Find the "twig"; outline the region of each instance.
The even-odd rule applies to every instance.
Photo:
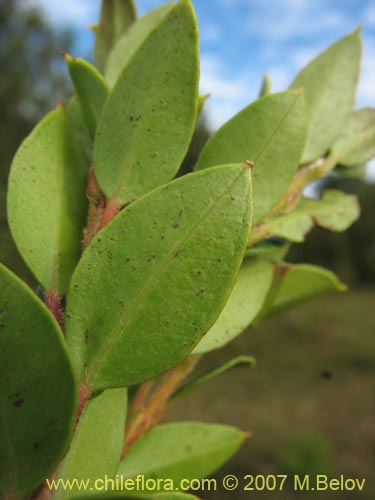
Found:
[[[145,432],[158,423],[163,418],[168,400],[175,391],[179,385],[192,371],[200,358],[200,356],[189,356],[188,358],[165,374],[161,382],[152,395],[147,405],[142,408],[137,414],[133,416],[127,428],[121,457],[123,457],[136,440]],[[139,401],[143,401],[143,397],[146,390],[141,385],[142,395],[138,397],[137,408],[139,405]]]
[[[272,235],[271,234],[265,224],[271,217],[278,215],[284,212],[289,212],[295,208],[299,202],[305,187],[311,183],[324,177],[334,168],[337,162],[333,156],[328,156],[330,157],[320,159],[298,171],[288,189],[284,195],[277,204],[267,215],[261,222],[253,227],[252,230],[248,247]]]

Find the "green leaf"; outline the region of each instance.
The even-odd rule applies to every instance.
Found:
[[[69,451],[58,470],[55,479],[72,480],[93,480],[106,477],[115,477],[120,458],[124,436],[127,398],[126,388],[106,390],[93,399],[88,401],[79,420]],[[63,488],[58,489],[54,495],[54,500],[69,499],[79,494],[80,490],[76,487],[65,491]]]
[[[75,94],[69,100],[67,104],[66,115],[75,138],[79,146],[86,163],[88,165],[92,163],[92,159],[93,141],[89,133],[82,111],[78,98]]]
[[[187,175],[159,188],[123,210],[95,237],[84,253],[73,276],[67,300],[66,327],[68,341],[80,378],[90,391],[112,387],[132,385],[153,377],[170,368],[189,354],[201,337],[213,324],[227,299],[239,269],[249,234],[251,205],[251,191],[250,172],[246,165],[223,166],[196,174]]]
[[[198,115],[200,115],[203,109],[205,103],[208,98],[209,98],[210,94],[205,94],[203,95],[199,95],[198,102]]]
[[[189,0],[182,0],[171,8],[159,26],[151,33],[119,78],[105,105],[99,125],[94,150],[94,162],[97,179],[107,198],[112,198],[124,205],[173,178],[177,171],[187,151],[195,126],[197,110],[198,64],[198,49],[196,19]]]
[[[325,154],[330,148],[337,137],[354,104],[356,88],[359,74],[361,53],[360,31],[356,30],[353,34],[346,36],[331,46],[318,56],[300,72],[290,86],[291,89],[304,88],[308,118],[308,136],[302,159],[302,164],[311,161]]]
[[[339,136],[331,148],[331,153],[343,167],[353,167],[370,161],[375,155],[375,109],[369,108],[364,108],[352,112],[349,116]]]
[[[197,163],[196,170],[200,170],[209,167],[220,164],[250,160],[254,161],[253,177],[254,189],[254,207],[253,224],[257,223],[274,207],[286,190],[298,167],[305,140],[305,112],[304,99],[301,92],[284,92],[264,97],[247,107],[219,129],[205,146]]]
[[[350,227],[355,220],[357,220],[360,214],[360,209],[356,196],[345,194],[339,191],[332,190],[328,190],[324,192],[321,200],[303,198],[300,202],[296,209],[291,212],[270,219],[263,224],[266,229],[267,235],[276,235],[287,239],[294,242],[303,242],[307,233],[312,229],[314,222],[321,227],[336,232],[344,231]]]
[[[11,168],[8,191],[8,219],[12,234],[19,251],[36,278],[47,291],[54,291],[62,294],[66,292],[71,274],[80,256],[82,232],[86,217],[87,203],[85,191],[86,187],[87,170],[77,144],[74,139],[68,121],[62,108],[58,107],[55,111],[49,113],[23,142],[14,159]]]
[[[307,234],[314,227],[314,221],[308,212],[297,208],[291,212],[275,217],[264,223],[264,227],[267,229],[266,237],[273,235],[281,237],[293,242],[303,242]]]
[[[174,8],[174,3],[169,3],[150,11],[144,16],[137,20],[130,28],[117,42],[111,51],[109,55],[106,67],[105,74],[106,79],[112,88],[122,72],[134,55],[140,48],[148,37],[161,23],[169,12]]]
[[[108,55],[110,51],[120,37],[126,32],[136,19],[136,9],[133,0],[102,0],[100,19],[99,25],[95,27],[95,35],[94,60],[96,65],[100,71],[104,71]]]
[[[279,262],[284,259],[286,255],[290,248],[290,244],[285,242],[284,240],[276,241],[266,240],[268,241],[263,241],[253,246],[247,248],[245,255],[247,257],[258,257],[269,261],[270,262],[275,263]]]
[[[279,266],[276,271],[275,283],[269,294],[263,310],[257,319],[257,321],[262,318],[276,314],[294,307],[316,297],[336,291],[346,291],[346,286],[341,283],[334,273],[316,266],[305,264],[300,264],[292,265],[288,264]]]
[[[238,356],[220,365],[202,376],[198,377],[187,383],[183,386],[173,395],[173,399],[179,397],[185,396],[191,392],[195,390],[203,384],[232,369],[241,366],[255,366],[256,362],[252,356]]]
[[[266,96],[268,96],[270,93],[271,95],[271,83],[269,77],[267,73],[265,73],[263,79],[261,88],[259,94],[259,98]]]
[[[343,166],[339,164],[335,168],[335,172],[343,176],[351,178],[360,178],[360,179],[365,177],[368,169],[368,165],[366,164],[359,165],[351,167]]]
[[[83,59],[73,58],[66,54],[63,54],[68,67],[71,78],[73,82],[82,111],[83,116],[91,137],[94,138],[96,130],[104,103],[108,95],[108,88],[104,79],[96,69]]]
[[[148,478],[166,478],[177,482],[183,479],[199,479],[210,475],[228,460],[239,448],[243,443],[246,437],[245,433],[233,427],[211,424],[206,424],[191,422],[177,422],[179,423],[162,424],[145,433],[129,450],[120,464],[118,474],[123,474],[130,478],[141,474]]]
[[[196,354],[201,354],[222,347],[239,335],[248,327],[259,312],[262,306],[272,282],[273,270],[273,266],[269,261],[258,259],[246,259],[243,263],[234,288],[228,301],[215,324],[202,339],[193,351]]]
[[[0,452],[0,498],[22,498],[28,495],[52,472],[67,448],[74,424],[77,395],[76,385],[72,368],[61,332],[53,316],[29,288],[7,269],[0,265]]]

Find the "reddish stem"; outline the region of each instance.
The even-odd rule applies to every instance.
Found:
[[[114,218],[116,214],[120,211],[121,206],[118,200],[114,198],[113,198],[109,200],[108,200],[102,216],[99,228],[99,230],[103,228],[108,222]]]
[[[87,387],[81,384],[79,390],[79,402],[78,406],[76,420],[77,424],[79,420],[85,405],[90,395],[90,392],[87,388]]]
[[[61,300],[57,292],[47,292],[45,295],[45,303],[47,307],[52,313],[56,319],[62,329],[64,328],[64,315],[63,310],[61,304]]]
[[[179,385],[191,372],[195,367],[200,357],[198,356],[190,356],[181,363],[173,368],[165,374],[161,382],[152,395],[147,405],[141,409],[139,413],[133,415],[126,430],[124,443],[121,456],[123,457],[129,449],[139,438],[142,434],[160,422],[164,415],[168,400],[175,391]],[[143,385],[140,387],[141,395],[135,397],[137,401],[136,407],[139,411],[138,403],[141,399],[143,403],[145,390],[149,391],[149,387],[144,388]]]

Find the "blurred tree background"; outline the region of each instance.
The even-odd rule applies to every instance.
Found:
[[[201,368],[207,368],[238,354],[252,354],[259,360],[256,370],[234,371],[207,385],[185,402],[177,402],[168,418],[188,418],[232,424],[253,432],[254,436],[218,477],[226,473],[246,474],[329,473],[368,478],[366,494],[359,494],[359,498],[375,498],[375,487],[369,485],[373,461],[374,414],[370,402],[373,397],[375,369],[374,355],[374,320],[370,313],[375,294],[375,233],[373,229],[373,219],[375,212],[375,184],[359,179],[344,178],[334,174],[316,188],[320,191],[329,188],[337,188],[359,196],[363,216],[345,233],[333,234],[315,228],[304,244],[293,246],[289,256],[290,261],[310,262],[333,270],[353,289],[347,293],[321,299],[276,318],[266,321],[225,348],[210,354]],[[12,242],[6,222],[5,197],[7,176],[12,158],[19,144],[41,117],[61,100],[65,101],[71,90],[61,52],[70,50],[74,41],[71,33],[55,33],[39,11],[27,9],[20,1],[0,0],[0,6],[0,238],[0,260],[23,278],[33,283]],[[180,173],[185,173],[191,170],[210,134],[203,113]],[[257,498],[294,499],[296,494],[288,488],[285,492],[257,493]],[[239,491],[228,493],[201,494],[203,498],[248,498],[248,492]],[[355,494],[339,493],[341,500],[358,498]],[[324,499],[331,498],[332,493],[324,492]]]

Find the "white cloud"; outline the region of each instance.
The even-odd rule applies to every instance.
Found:
[[[253,79],[245,73],[235,74],[227,69],[220,59],[211,55],[203,55],[201,59],[201,72],[200,91],[204,94],[208,93],[210,96],[205,105],[208,115],[209,124],[212,129],[216,129],[229,119],[241,109],[250,103],[254,98],[254,92]]]
[[[289,40],[296,37],[304,37],[313,35],[317,35],[334,30],[350,30],[352,26],[350,17],[340,10],[336,8],[328,2],[319,2],[311,0],[287,0],[283,2],[276,0],[269,0],[261,2],[257,0],[250,0],[245,4],[248,8],[247,17],[247,22],[245,22],[245,29],[248,35],[256,35],[264,39],[275,41],[280,41]],[[259,20],[262,19],[261,27]]]

